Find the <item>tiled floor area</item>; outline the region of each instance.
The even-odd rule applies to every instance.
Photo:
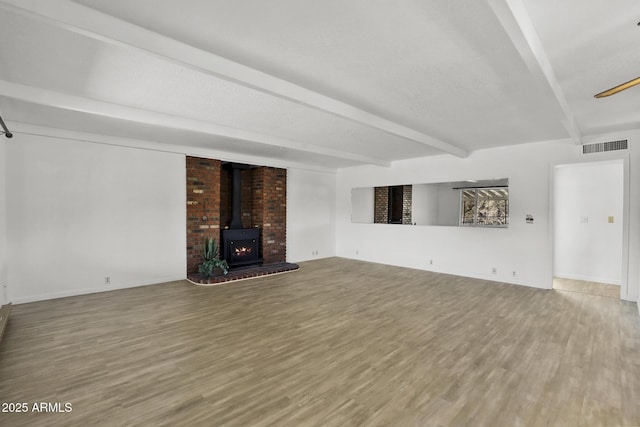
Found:
[[[616,285],[570,279],[554,278],[553,283],[553,288],[557,290],[576,292],[593,295],[615,298],[620,298],[620,286]]]

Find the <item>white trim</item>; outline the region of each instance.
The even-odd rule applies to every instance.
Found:
[[[630,220],[631,216],[630,201],[631,188],[630,179],[630,156],[627,152],[623,159],[623,236],[621,284],[621,290],[620,294],[622,299],[629,300],[630,294],[629,274],[630,242]]]
[[[29,297],[14,298],[11,302],[15,304],[21,304],[40,301],[89,294],[105,292],[116,290],[139,287],[176,281],[181,281],[186,280],[186,276],[164,277],[140,282],[116,285],[104,285],[104,287],[79,289],[28,296]]]
[[[629,276],[629,271],[630,243],[629,239],[630,227],[630,155],[627,151],[623,152],[616,151],[612,152],[608,152],[588,154],[581,158],[573,158],[566,160],[559,160],[550,163],[549,174],[549,204],[548,216],[550,235],[548,246],[551,266],[551,274],[548,281],[552,284],[554,273],[554,247],[555,223],[553,215],[554,201],[554,194],[555,170],[556,166],[573,164],[592,163],[604,161],[609,161],[622,160],[623,164],[623,232],[621,271],[620,294],[620,299],[630,301]]]
[[[544,290],[551,290],[552,288],[550,284],[547,286],[541,285],[537,283],[515,279],[511,277],[506,278],[490,274],[482,274],[468,273],[462,274],[459,272],[432,269],[416,267],[409,267],[405,265],[384,263],[377,261],[372,261],[362,258],[340,255],[338,258],[350,259],[380,265],[387,265],[397,267],[446,275],[487,281],[507,285],[522,286]]]

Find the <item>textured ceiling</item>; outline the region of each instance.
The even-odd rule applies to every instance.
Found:
[[[486,2],[452,1],[422,2],[346,1],[301,2],[297,1],[272,3],[261,1],[237,2],[217,1],[177,4],[171,1],[80,1],[155,31],[311,88],[446,140],[454,140],[469,150],[482,146],[508,144],[525,139],[534,141],[552,138],[563,130],[557,120],[546,108],[544,94],[530,87],[526,68]],[[149,13],[151,9],[171,10],[171,14]],[[540,118],[536,126],[531,125],[528,115]]]
[[[633,0],[610,0],[605,2],[577,0],[526,0],[526,6],[559,82],[581,129],[586,134],[640,128],[640,86],[622,92],[614,96],[594,100],[593,95],[640,76],[640,25],[640,2]]]
[[[593,99],[593,94],[640,75],[640,5],[634,0],[614,0],[607,2],[568,0],[413,1],[329,0],[321,2],[292,0],[231,2],[227,1],[116,0],[36,1],[28,7],[16,0],[0,0],[0,108],[6,120],[80,131],[214,149],[333,168],[449,153],[457,154],[484,148],[571,137],[563,123],[573,118],[581,135],[640,127],[637,109],[640,86],[604,100]],[[541,82],[514,37],[496,13],[496,4],[512,7],[521,3],[551,67],[551,78]],[[251,80],[244,77],[242,65],[267,76]],[[239,65],[231,72],[216,64],[217,57]],[[186,51],[198,60],[190,64],[181,54]],[[289,83],[296,85],[300,97],[289,91]],[[532,57],[540,59],[541,53],[532,48]],[[561,108],[564,98],[569,108]]]

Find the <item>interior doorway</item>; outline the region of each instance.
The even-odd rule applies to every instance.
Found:
[[[554,170],[553,207],[554,234],[553,251],[553,288],[558,289],[621,298],[621,285],[626,284],[626,269],[624,245],[625,209],[625,165],[623,159],[557,165]]]

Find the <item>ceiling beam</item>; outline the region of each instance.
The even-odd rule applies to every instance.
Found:
[[[144,124],[196,132],[230,138],[240,141],[248,141],[305,152],[329,156],[365,164],[371,164],[390,167],[390,161],[315,145],[296,142],[282,138],[219,125],[209,122],[170,115],[106,102],[23,85],[0,79],[0,96],[3,96],[35,104],[49,106],[74,111],[135,122]]]
[[[294,161],[290,161],[236,153],[211,148],[199,147],[162,143],[153,141],[118,137],[81,131],[75,131],[12,121],[11,125],[18,137],[15,143],[20,143],[18,135],[29,135],[68,140],[113,146],[160,152],[180,154],[189,156],[211,158],[237,163],[244,163],[289,169],[300,169],[326,173],[335,174],[337,169]]]
[[[38,17],[53,25],[108,43],[140,50],[204,73],[325,112],[422,144],[459,157],[466,157],[469,153],[464,149],[348,104],[271,75],[167,37],[82,5],[65,0],[46,0],[25,2],[24,0],[0,0],[0,6],[20,13]]]
[[[553,93],[561,122],[574,142],[578,144],[582,144],[582,135],[571,110],[537,34],[522,0],[489,0],[490,5],[498,19],[534,77],[544,86],[548,87]]]

